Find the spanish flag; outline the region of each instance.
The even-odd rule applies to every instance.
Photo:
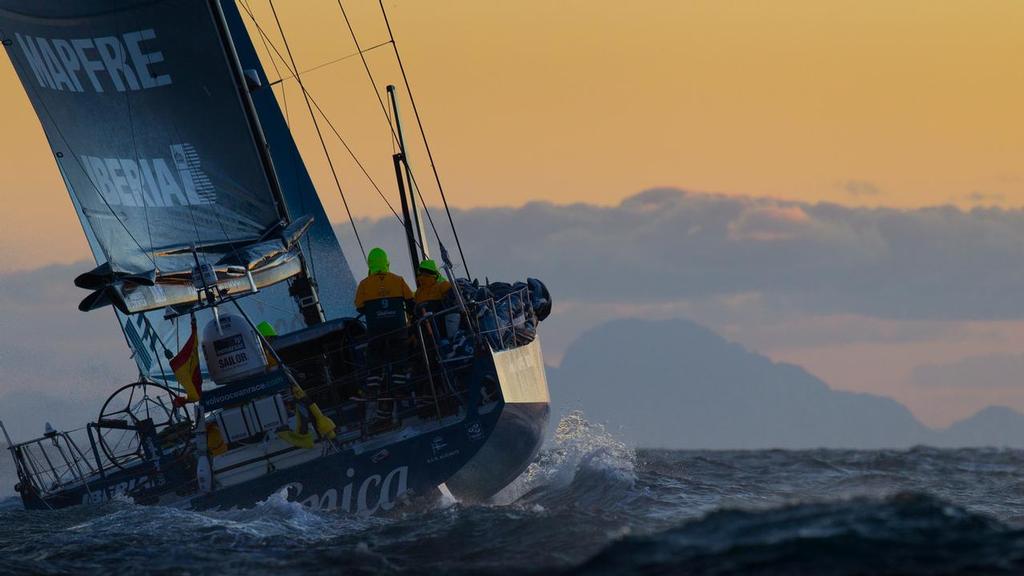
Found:
[[[179,382],[186,391],[188,403],[200,400],[202,380],[200,365],[196,319],[193,315],[191,322],[191,335],[177,355],[169,361],[170,366]]]

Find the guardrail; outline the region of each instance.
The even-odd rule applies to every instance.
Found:
[[[88,489],[88,479],[99,473],[97,466],[90,460],[71,436],[71,433],[80,432],[85,429],[79,429],[68,432],[58,431],[49,431],[41,437],[18,443],[12,441],[0,422],[2,429],[15,463],[20,481],[29,483],[38,494],[48,494],[73,484],[84,483]]]

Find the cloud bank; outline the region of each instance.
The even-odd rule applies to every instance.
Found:
[[[545,279],[556,298],[595,302],[662,302],[756,295],[765,305],[821,314],[852,314],[891,319],[940,320],[992,320],[1024,317],[1024,210],[978,209],[967,212],[948,206],[912,210],[851,208],[832,204],[811,204],[767,199],[690,193],[675,189],[652,189],[634,196],[613,207],[532,203],[519,208],[479,209],[455,214],[473,275],[495,279],[517,278],[527,274]],[[400,248],[401,228],[393,218],[363,224],[364,242],[389,246],[396,260],[406,260]],[[454,241],[446,240],[454,253]]]

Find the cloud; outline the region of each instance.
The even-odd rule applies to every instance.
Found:
[[[858,197],[871,196],[878,196],[882,194],[882,190],[874,183],[864,180],[852,179],[841,182],[841,188],[850,195]]]
[[[740,216],[729,223],[728,230],[728,238],[737,242],[750,241],[771,242],[775,241],[792,240],[802,233],[810,233],[811,219],[800,206],[753,206],[744,210]]]
[[[110,310],[102,310],[86,314],[78,311],[77,306],[83,291],[73,286],[72,280],[78,273],[91,267],[85,263],[67,266],[59,265],[29,271],[0,275],[0,398],[13,391],[40,390],[59,395],[66,400],[94,400],[133,378],[136,372],[123,337]],[[13,417],[8,413],[9,404],[0,401],[0,419]]]
[[[810,204],[769,199],[700,194],[671,189],[653,189],[634,196],[616,206],[529,204],[519,208],[478,209],[454,214],[473,274],[479,278],[510,279],[532,275],[547,281],[556,298],[602,303],[622,302],[637,303],[696,301],[753,293],[770,305],[817,314],[849,314],[889,319],[946,320],[1024,318],[1024,215],[1024,211],[985,208],[963,211],[949,206],[911,210],[851,208],[832,204]],[[363,240],[391,248],[399,268],[409,273],[401,247],[401,230],[394,218],[363,223]],[[449,237],[446,243],[455,257],[454,243]]]
[[[1024,355],[1006,354],[993,354],[989,355],[968,357],[954,362],[922,365],[913,370],[911,380],[915,385],[930,388],[941,388],[971,390],[1019,389],[1019,380],[1024,371]]]
[[[989,193],[978,191],[974,191],[966,197],[973,203],[984,204],[998,204],[1003,202],[1007,199],[1004,194],[996,193]]]

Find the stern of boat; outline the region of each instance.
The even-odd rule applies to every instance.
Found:
[[[495,378],[503,400],[493,407],[501,412],[488,439],[473,458],[445,484],[454,496],[465,502],[478,502],[488,499],[515,480],[531,463],[543,443],[550,412],[550,399],[540,340],[536,337],[531,343],[506,350],[490,352],[494,367],[491,377]]]

